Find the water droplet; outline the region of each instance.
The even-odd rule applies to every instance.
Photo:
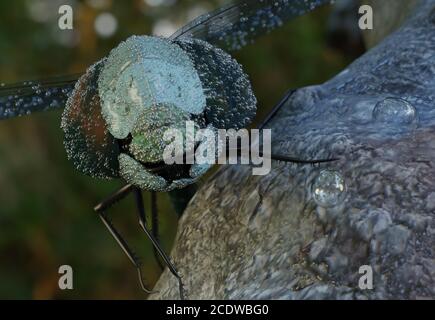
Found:
[[[416,127],[418,119],[417,115],[417,111],[413,105],[406,101],[402,99],[396,98],[387,98],[380,102],[377,103],[373,111],[373,118],[375,122],[381,123],[391,128],[403,129],[404,126],[409,127]]]
[[[338,205],[344,200],[346,192],[346,185],[344,179],[341,174],[336,171],[330,170],[323,170],[315,180],[312,186],[312,194],[315,201],[319,206],[326,207],[333,207]]]
[[[44,82],[37,83],[29,82],[24,82],[16,84],[7,85],[3,83],[0,84],[0,88],[2,91],[0,94],[0,119],[25,115],[38,111],[43,111],[64,106],[67,99],[67,93],[72,91],[74,84],[74,78],[69,78],[64,81],[54,82],[47,86],[47,82],[43,87]],[[60,93],[50,97],[50,96],[46,94],[52,90],[51,86],[58,86],[63,88],[65,93]]]

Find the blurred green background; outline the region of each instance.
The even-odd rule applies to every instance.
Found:
[[[78,173],[68,161],[62,143],[63,136],[60,126],[61,110],[0,122],[0,299],[123,299],[132,298],[142,299],[146,296],[139,288],[135,270],[106,230],[92,209],[95,204],[122,185],[122,181],[97,181]],[[82,72],[90,65],[105,56],[121,41],[134,34],[169,34],[184,23],[202,13],[215,8],[224,1],[174,0],[138,0],[122,1],[98,0],[76,1],[40,0],[0,1],[0,84]],[[340,17],[337,11],[331,19],[332,7],[326,7],[296,20],[238,52],[235,56],[249,75],[259,102],[259,119],[276,103],[287,89],[320,83],[333,76],[364,51],[358,37],[351,39],[337,27]],[[118,224],[143,260],[145,279],[151,288],[161,273],[154,260],[150,244],[137,225],[132,199],[127,199],[116,206],[111,212],[114,222]],[[169,253],[176,232],[177,219],[166,194],[159,194],[160,228],[163,245]],[[71,4],[74,9],[74,31],[60,31],[58,27],[58,7],[63,4]],[[58,287],[58,267],[65,264],[72,265],[74,272],[74,290],[61,291]],[[147,205],[149,195],[144,192]]]

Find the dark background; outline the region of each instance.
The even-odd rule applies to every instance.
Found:
[[[146,297],[139,288],[135,270],[106,230],[91,208],[98,202],[121,185],[122,181],[104,181],[94,180],[78,173],[68,161],[62,144],[63,134],[60,128],[60,110],[46,113],[0,122],[0,298],[38,299],[135,298],[141,299]],[[180,26],[194,16],[217,7],[223,1],[173,0],[132,0],[128,1],[92,0],[87,1],[23,0],[0,2],[0,84],[82,72],[90,65],[108,54],[111,48],[131,35],[151,34],[162,26]],[[336,27],[342,17],[336,11],[331,19],[332,7],[326,7],[296,20],[238,52],[234,55],[249,75],[259,102],[259,119],[276,103],[287,89],[320,83],[328,79],[341,70],[363,51],[358,36],[352,41]],[[150,245],[136,223],[132,201],[128,198],[111,211],[114,221],[120,225],[143,260],[147,284],[152,287],[160,273],[154,260]],[[176,232],[176,216],[166,195],[159,193],[160,220],[163,245],[169,253]],[[94,22],[101,13],[111,13],[117,20],[117,30],[111,37],[103,37],[95,31]],[[74,31],[60,31],[58,27],[58,9],[61,4],[71,4],[74,8]],[[74,290],[61,291],[58,287],[58,267],[64,264],[72,265],[74,272]],[[144,193],[148,205],[148,194]]]

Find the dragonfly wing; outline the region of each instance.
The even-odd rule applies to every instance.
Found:
[[[78,78],[77,74],[72,76],[60,77],[49,79],[43,81],[27,82],[17,84],[5,85],[0,85],[0,120],[26,115],[38,111],[45,111],[64,107],[67,100],[73,89]]]
[[[256,38],[261,35],[279,27],[288,21],[294,18],[302,15],[322,5],[328,4],[332,0],[244,0],[234,4],[226,6],[211,13],[205,14],[197,18],[180,29],[170,37],[173,39],[184,37],[191,37],[200,39],[208,42],[225,50],[233,51],[237,50],[250,43]]]

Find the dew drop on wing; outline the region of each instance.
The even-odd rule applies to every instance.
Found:
[[[23,82],[23,83],[7,85],[3,83],[0,87],[0,119],[5,119],[27,115],[34,112],[41,111],[46,111],[64,107],[68,98],[73,90],[76,77],[72,76],[64,79],[56,78],[50,81],[30,82]],[[58,88],[62,88],[61,92]]]
[[[286,22],[295,17],[300,16],[322,5],[334,2],[331,0],[262,0],[258,1],[246,0],[222,8],[212,13],[200,17],[190,23],[175,33],[171,38],[173,39],[185,37],[201,39],[213,44],[223,49],[231,51],[238,50],[251,43],[261,35],[269,32],[281,26]]]

